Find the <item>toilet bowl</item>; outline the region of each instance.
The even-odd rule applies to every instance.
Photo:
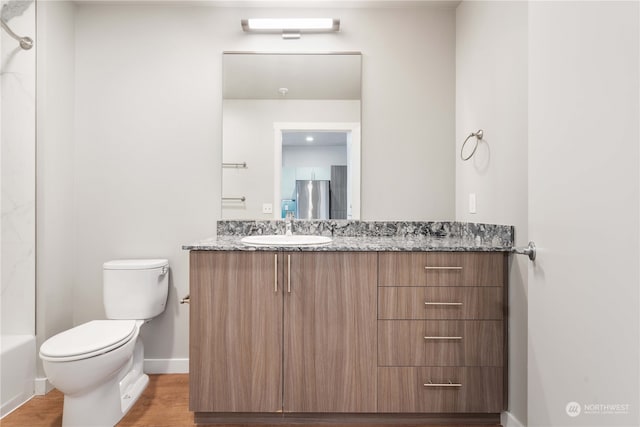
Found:
[[[164,260],[128,260],[105,263],[104,268],[105,307],[111,320],[94,320],[55,335],[44,342],[40,349],[40,358],[49,381],[64,394],[63,427],[113,426],[119,422],[139,397],[147,386],[149,379],[143,371],[144,353],[140,330],[144,323],[164,311],[168,289],[168,262]]]
[[[143,361],[142,342],[137,339],[142,321],[107,320],[89,322],[55,336],[45,342],[41,348],[40,354],[44,369],[50,382],[64,394],[63,426],[104,426],[115,425],[135,401],[148,382],[148,377],[143,373],[142,366]],[[81,344],[89,339],[93,344],[103,346],[89,351]],[[140,347],[138,359],[134,356],[137,345]]]

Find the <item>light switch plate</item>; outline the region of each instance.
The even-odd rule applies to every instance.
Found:
[[[469,196],[469,213],[471,214],[475,214],[477,213],[476,200],[476,194],[474,193],[470,193]]]
[[[270,203],[263,203],[262,208],[262,213],[266,214],[270,214],[273,213],[273,205]]]

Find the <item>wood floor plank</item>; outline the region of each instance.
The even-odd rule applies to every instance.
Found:
[[[125,417],[119,422],[118,427],[197,427],[193,420],[193,414],[188,409],[188,374],[169,374],[165,375],[150,375],[150,382],[143,394]],[[60,427],[62,422],[63,395],[56,389],[44,396],[36,396],[28,402],[1,420],[0,427]],[[215,427],[256,427],[256,425],[236,424],[219,425]],[[364,427],[364,424],[346,425],[338,425],[332,424],[331,427]],[[289,427],[287,425],[261,425],[258,427]],[[466,425],[448,425],[445,427],[478,427]],[[421,427],[421,425],[403,425],[403,427]],[[387,426],[393,426],[393,424],[376,425],[376,427]],[[301,423],[296,425],[291,427],[301,427]],[[487,427],[501,427],[499,426],[483,426]],[[427,427],[438,427],[431,425]]]
[[[57,390],[53,390],[44,396],[35,396],[29,401],[5,417],[0,422],[0,426],[5,427],[57,427],[61,426],[62,422],[63,394]]]

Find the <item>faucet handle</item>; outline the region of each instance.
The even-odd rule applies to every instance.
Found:
[[[294,214],[293,211],[287,211],[285,221],[285,235],[289,236],[293,234],[292,233]]]

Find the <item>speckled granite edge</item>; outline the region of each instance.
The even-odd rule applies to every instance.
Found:
[[[410,236],[398,237],[333,237],[331,243],[325,245],[315,246],[249,246],[242,243],[242,236],[219,236],[195,242],[189,245],[183,245],[184,250],[231,251],[314,251],[318,252],[337,251],[350,251],[354,252],[365,251],[432,251],[455,252],[511,252],[511,246],[496,245],[491,241],[483,241],[479,239],[467,240],[463,238],[449,237]]]
[[[514,238],[514,227],[505,225],[459,222],[435,221],[428,222],[410,221],[371,221],[331,220],[305,221],[293,221],[293,234],[325,235],[335,238],[340,237],[388,237],[453,239],[477,246],[488,246],[502,248],[509,248],[513,246]],[[217,233],[218,237],[231,236],[285,234],[285,225],[283,220],[258,221],[244,220],[223,220],[217,222]]]

